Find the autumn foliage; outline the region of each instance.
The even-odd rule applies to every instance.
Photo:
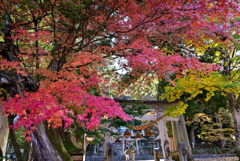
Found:
[[[182,57],[177,51],[170,54],[164,53],[164,45],[170,43],[175,45],[189,43],[199,46],[203,46],[206,40],[219,41],[219,35],[223,35],[232,41],[231,33],[240,26],[234,18],[239,16],[239,5],[237,1],[221,0],[217,1],[207,0],[182,0],[174,1],[148,0],[144,1],[130,0],[126,1],[116,0],[86,0],[82,1],[72,0],[49,0],[45,1],[25,0],[3,0],[0,4],[0,17],[10,17],[10,24],[7,31],[12,33],[4,38],[2,33],[1,39],[14,44],[19,51],[13,59],[2,55],[0,70],[8,72],[13,71],[24,77],[31,76],[36,83],[36,89],[21,91],[13,98],[8,98],[2,102],[2,107],[7,113],[20,116],[14,125],[15,129],[23,126],[27,129],[27,133],[31,133],[39,122],[47,121],[49,126],[56,127],[60,126],[69,127],[75,121],[89,130],[99,127],[101,119],[106,119],[118,117],[126,121],[132,119],[122,111],[119,103],[107,97],[106,93],[111,90],[121,94],[126,88],[130,92],[139,91],[143,94],[148,91],[154,79],[166,79],[170,81],[170,74],[187,75],[188,72],[202,71],[204,73],[208,73],[218,69],[216,65],[200,63],[196,58],[188,56]],[[118,70],[122,69],[127,74],[123,76]],[[3,18],[0,23],[2,29],[5,22]],[[118,69],[113,67],[118,61]],[[90,93],[94,90],[96,94]]]

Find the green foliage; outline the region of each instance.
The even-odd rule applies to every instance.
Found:
[[[17,141],[17,142],[19,145],[19,146],[23,148],[25,144],[25,138],[24,133],[26,132],[25,128],[21,127],[20,128],[20,129],[16,131],[15,130],[15,134]]]

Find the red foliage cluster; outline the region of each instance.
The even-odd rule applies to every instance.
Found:
[[[8,113],[20,116],[14,127],[24,126],[30,133],[40,121],[46,121],[54,127],[61,126],[69,127],[76,119],[82,127],[89,129],[99,127],[100,119],[118,117],[127,121],[132,119],[124,113],[119,104],[110,99],[106,99],[103,91],[113,90],[114,86],[107,86],[110,82],[107,76],[110,72],[114,78],[115,72],[105,71],[114,58],[124,58],[127,63],[120,64],[120,68],[124,69],[133,77],[144,77],[144,81],[151,82],[152,78],[167,78],[174,73],[187,73],[188,70],[210,72],[217,69],[214,65],[202,64],[196,58],[182,57],[177,53],[170,55],[165,54],[161,48],[166,42],[175,45],[189,42],[200,45],[206,43],[207,38],[213,41],[218,41],[218,35],[224,35],[230,40],[234,40],[231,36],[232,31],[238,32],[239,24],[235,18],[239,16],[239,5],[237,1],[221,0],[216,1],[210,0],[180,0],[176,1],[168,0],[164,1],[160,0],[130,0],[126,1],[116,0],[92,0],[80,1],[72,0],[66,1],[62,0],[40,1],[24,0],[26,1],[13,0],[0,3],[1,17],[9,15],[11,19],[10,23],[11,37],[5,37],[13,40],[21,53],[17,56],[17,62],[1,60],[0,70],[13,70],[22,75],[31,75],[36,81],[39,86],[38,92],[25,92],[23,97],[16,96],[3,102],[1,107]],[[88,92],[94,88],[103,97],[95,96]],[[122,84],[123,88],[131,88],[130,83]],[[4,20],[0,23],[4,25]]]

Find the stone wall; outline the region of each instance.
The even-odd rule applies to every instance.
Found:
[[[237,157],[222,157],[220,158],[199,158],[193,160],[195,161],[239,161],[239,158]]]

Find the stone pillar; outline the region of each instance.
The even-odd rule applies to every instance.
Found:
[[[94,146],[94,150],[93,154],[96,155],[97,154],[97,150],[95,149],[97,149],[95,144]]]
[[[158,156],[159,152],[159,149],[155,148],[154,151],[154,161],[160,161],[160,157]]]
[[[139,155],[143,155],[142,145],[142,141],[140,139],[139,141]]]
[[[158,124],[160,136],[162,147],[163,154],[164,160],[165,161],[172,161],[172,157],[169,155],[170,151],[170,147],[169,143],[167,130],[165,120],[164,118],[162,119],[158,122]],[[158,118],[162,116],[163,114],[163,112],[159,112],[161,113],[158,113]]]
[[[84,151],[83,156],[83,161],[85,161],[86,151],[86,145],[87,147],[86,142],[86,134],[83,134],[83,147]]]
[[[107,157],[108,149],[107,151],[108,147],[107,149],[107,143],[112,142],[112,137],[111,137],[109,132],[106,132],[104,135],[105,140],[104,143],[104,161],[107,161]],[[112,130],[112,126],[110,129],[109,124],[111,123],[106,123],[105,127],[108,128],[111,132]]]
[[[174,121],[171,121],[172,129],[173,138],[174,144],[174,149],[173,147],[174,151],[177,151],[179,143],[180,142],[181,142],[180,134],[179,129],[178,122]]]
[[[123,137],[122,142],[122,155],[124,155],[125,147],[124,143],[125,141]]]
[[[113,161],[113,150],[112,143],[108,142],[110,143],[107,143],[107,161]]]
[[[195,140],[195,136],[193,127],[192,126],[190,131],[190,135],[191,145],[193,149],[196,143]]]
[[[185,143],[187,155],[187,160],[190,161],[194,161],[194,160],[191,147],[190,144],[188,135],[186,127],[185,120],[183,115],[181,115],[177,118],[179,118],[179,127],[180,135],[181,133],[183,140],[184,145]]]
[[[177,145],[178,149],[177,148],[179,155],[179,161],[187,161],[186,148],[184,143],[183,142],[179,142],[178,147]]]
[[[174,146],[175,142],[174,144],[174,138],[172,137],[168,137],[169,141],[170,148],[171,152],[176,151],[175,148],[175,144]]]
[[[139,155],[139,151],[138,140],[136,138],[136,145],[137,151],[137,155]]]

